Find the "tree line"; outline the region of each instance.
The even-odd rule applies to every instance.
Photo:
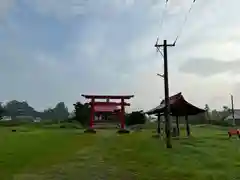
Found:
[[[13,100],[11,101],[10,101],[4,105],[0,103],[0,119],[4,116],[9,116],[13,119],[19,119],[19,117],[23,117],[24,118],[29,117],[36,118],[40,118],[43,120],[59,120],[57,121],[66,120],[75,120],[82,124],[83,126],[87,126],[89,122],[90,116],[90,107],[88,103],[85,103],[77,102],[73,104],[74,108],[74,110],[71,118],[67,107],[65,106],[64,102],[61,102],[57,103],[55,107],[46,109],[43,111],[37,111],[32,107],[25,101],[21,101]],[[141,111],[136,111],[129,113],[125,113],[125,118],[127,126],[128,125],[138,124],[142,124],[145,123],[145,116],[143,112]],[[105,113],[98,113],[94,114],[97,116],[101,115],[101,116],[110,118],[110,122],[119,122],[119,120],[116,116],[112,116],[112,115],[113,114],[104,112]]]
[[[25,101],[21,101],[14,100],[7,102],[4,106],[1,102],[0,105],[0,118],[4,116],[9,116],[13,119],[17,118],[18,117],[28,117],[39,118],[49,120],[63,120],[68,118],[69,114],[68,110],[64,103],[65,102],[61,102],[57,103],[55,107],[46,109],[43,111],[37,111],[32,107]]]
[[[37,111],[32,107],[25,101],[12,100],[4,105],[0,103],[0,119],[4,116],[9,116],[13,119],[20,116],[24,117],[29,116],[35,118],[40,118],[44,120],[65,120],[69,118],[69,112],[67,107],[66,107],[64,102],[57,103],[55,107],[46,109],[43,111]],[[201,114],[194,116],[189,116],[189,121],[193,124],[201,124],[227,123],[223,120],[232,113],[230,107],[224,106],[222,108],[222,110],[210,109],[209,105],[206,104],[205,107],[206,113]],[[88,103],[75,102],[74,107],[74,111],[71,119],[75,119],[76,120],[83,125],[86,126],[88,125],[90,116],[90,107]],[[142,111],[136,111],[131,113],[125,114],[126,124],[129,125],[137,124],[141,124],[145,123],[146,119]],[[119,119],[115,116],[111,116],[111,113],[100,113],[104,117],[112,117],[111,121],[119,122]],[[184,123],[184,118],[180,118],[180,122]],[[99,116],[98,112],[96,115]],[[173,119],[174,122],[174,116]]]
[[[228,117],[231,113],[232,110],[227,106],[223,106],[222,109],[218,110],[214,109],[210,109],[209,105],[207,103],[205,106],[206,113],[202,113],[194,116],[189,116],[189,123],[194,124],[210,124],[223,125],[227,125],[230,123],[225,121],[224,121],[226,117]],[[180,118],[180,123],[181,121],[183,122],[185,121],[183,116],[183,118]]]

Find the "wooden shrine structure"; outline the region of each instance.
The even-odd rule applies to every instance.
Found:
[[[117,115],[119,118],[121,124],[121,128],[119,132],[127,132],[125,129],[125,106],[130,106],[130,103],[124,102],[134,97],[133,95],[86,95],[82,94],[82,96],[90,101],[89,103],[91,111],[90,111],[89,130],[88,128],[87,132],[95,132],[93,125],[94,124],[95,114],[97,112],[110,112]],[[110,100],[120,100],[120,102],[113,102]]]
[[[179,93],[174,95],[170,97],[169,98],[170,112],[170,116],[175,116],[176,118],[176,124],[178,137],[180,133],[179,122],[179,118],[180,116],[184,116],[185,117],[186,125],[187,136],[190,136],[190,128],[188,118],[189,115],[196,115],[200,113],[204,113],[206,111],[203,109],[201,109],[193,105],[185,100],[181,92]],[[158,133],[160,133],[160,116],[164,115],[165,107],[165,100],[162,100],[159,106],[156,107],[146,112],[146,114],[151,115],[157,115],[158,117]]]

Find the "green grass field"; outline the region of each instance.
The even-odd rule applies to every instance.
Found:
[[[226,130],[215,127],[196,127],[192,128],[193,136],[189,139],[184,137],[184,133],[179,140],[173,140],[173,149],[166,149],[163,140],[152,138],[152,130],[148,130],[140,132],[134,132],[129,135],[117,135],[115,130],[104,130],[98,131],[96,135],[83,134],[81,129],[21,128],[16,132],[11,132],[11,128],[0,128],[0,179],[15,180],[99,180],[177,180],[209,180],[233,180],[240,179],[240,141],[235,138],[229,140],[226,133]]]

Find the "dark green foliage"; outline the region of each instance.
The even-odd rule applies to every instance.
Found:
[[[226,106],[223,106],[223,110],[220,112],[221,120],[223,120],[231,114],[231,109]]]
[[[54,108],[50,108],[42,112],[38,112],[25,101],[19,102],[21,101],[11,100],[13,101],[9,101],[4,107],[0,106],[0,117],[2,113],[3,117],[4,116],[11,116],[13,120],[14,119],[17,117],[22,116],[29,116],[34,118],[39,117],[44,120],[49,119],[59,121],[67,119],[69,114],[68,110],[64,103],[65,102],[59,102]],[[5,112],[1,113],[1,109],[4,109],[4,111]]]
[[[223,120],[228,116],[231,114],[231,109],[226,106],[223,106],[223,110],[220,111],[214,110],[211,112],[211,119],[214,120]]]
[[[1,121],[4,111],[4,110],[0,102],[0,119]]]
[[[2,121],[0,122],[0,126],[10,127],[23,125],[27,123],[22,120],[12,120],[10,121]]]
[[[229,122],[224,121],[225,118],[229,115],[230,115],[231,111],[227,106],[223,106],[223,109],[220,111],[214,110],[216,109],[210,110],[210,109],[208,105],[206,103],[205,108],[206,112],[205,113],[201,113],[197,115],[191,116],[189,116],[189,124],[195,125],[198,124],[212,124],[222,126],[231,126]],[[179,117],[179,120],[180,124],[185,124],[185,118],[183,117]],[[175,117],[173,117],[172,121],[175,122]]]
[[[37,127],[42,127],[52,129],[60,129],[58,128],[63,129],[82,129],[82,126],[77,122],[73,121],[71,122],[64,122],[52,124],[42,124],[44,123],[40,124],[36,124],[39,126]]]
[[[66,126],[64,125],[60,125],[60,128],[66,128]]]
[[[17,116],[31,116],[35,117],[36,111],[31,106],[30,107],[26,101],[21,102],[14,100],[10,101],[4,106],[4,108],[6,111],[5,115],[8,116],[16,117]]]
[[[90,112],[89,104],[87,103],[83,104],[79,102],[76,103],[72,105],[74,105],[74,109],[75,115],[74,119],[80,123],[84,126],[87,126],[89,124]]]
[[[220,120],[214,120],[210,122],[212,123],[210,124],[215,125],[228,127],[231,127],[232,125],[232,124],[226,121]]]
[[[207,114],[203,113],[200,113],[200,114],[192,116],[189,116],[189,124],[193,124],[191,125],[198,124],[208,124],[209,122]],[[180,122],[185,124],[185,117],[181,117],[178,119],[181,119]]]
[[[146,118],[144,113],[142,112],[144,111],[134,111],[131,113],[126,115],[126,125],[129,125],[127,126],[132,125],[141,124],[145,124]]]
[[[68,118],[69,114],[68,110],[64,103],[65,102],[61,102],[59,103],[55,106],[56,107],[52,109],[50,108],[46,110],[44,110],[44,112],[40,115],[42,119],[50,119],[59,121],[66,120]]]

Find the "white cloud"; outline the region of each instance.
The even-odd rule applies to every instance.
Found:
[[[240,106],[239,99],[240,101],[240,96],[238,96],[237,89],[239,90],[239,84],[236,84],[236,81],[229,81],[226,75],[221,75],[210,78],[204,80],[196,76],[190,75],[184,75],[179,73],[175,73],[171,72],[170,81],[169,85],[170,89],[170,95],[182,92],[186,100],[201,108],[204,108],[205,104],[209,104],[212,109],[216,108],[221,109],[223,105],[230,106],[229,95],[232,94],[235,96],[235,106],[238,107]],[[135,97],[132,104],[133,104],[132,109],[137,109],[142,108],[147,110],[157,106],[164,97],[164,84],[163,80],[159,77],[155,75],[157,68],[153,68],[146,71],[138,74],[134,77],[135,81],[132,87],[127,87],[133,90]]]
[[[25,0],[25,3],[29,4],[29,5],[39,13],[46,16],[53,16],[60,20],[64,20],[80,15],[84,14],[87,8],[88,2],[92,0]]]
[[[2,19],[6,17],[6,16],[15,4],[15,0],[0,0],[0,20],[4,20]]]
[[[184,17],[190,5],[192,0],[169,0],[168,12],[164,20],[164,27],[159,32],[159,25],[164,3],[156,0],[149,1],[145,0],[133,1],[107,0],[101,1],[88,0],[84,1],[46,0],[25,0],[25,2],[41,16],[48,17],[55,17],[60,21],[70,22],[80,14],[86,14],[75,21],[80,26],[74,25],[76,29],[72,35],[72,40],[65,46],[71,50],[64,52],[56,52],[52,53],[46,52],[39,46],[38,50],[33,51],[25,48],[23,41],[16,43],[12,40],[6,47],[0,50],[0,54],[12,60],[0,67],[15,68],[10,76],[6,71],[2,78],[6,76],[9,80],[5,82],[11,89],[5,89],[2,93],[6,99],[28,99],[35,107],[41,107],[59,101],[64,101],[69,105],[80,97],[80,93],[135,94],[132,104],[133,109],[143,108],[148,109],[158,104],[164,95],[162,79],[155,75],[163,70],[161,56],[155,52],[154,45],[157,36],[160,35],[160,42],[166,37],[171,43],[178,33]],[[187,23],[176,47],[169,48],[170,93],[173,94],[181,91],[187,100],[201,107],[208,102],[211,107],[220,107],[228,102],[228,94],[232,92],[238,100],[237,93],[239,87],[238,80],[235,76],[229,81],[230,74],[222,74],[206,79],[192,75],[183,74],[178,71],[180,65],[192,57],[227,60],[230,58],[235,60],[239,55],[239,44],[237,7],[240,5],[238,0],[226,1],[219,1],[197,0],[189,17]],[[13,0],[11,5],[2,6],[6,15],[14,4]],[[32,84],[32,88],[26,88],[27,84]],[[16,67],[24,68],[24,73]]]

